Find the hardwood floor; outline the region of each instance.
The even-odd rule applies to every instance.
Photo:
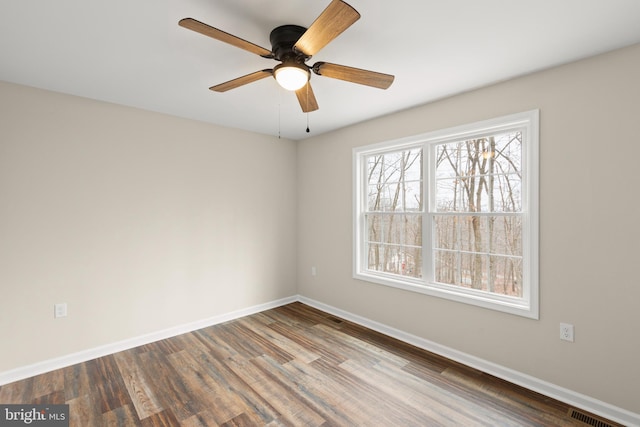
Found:
[[[299,303],[294,303],[257,314],[79,364],[0,387],[0,403],[70,404],[70,426],[436,426],[588,426],[568,415],[570,408],[566,405]]]

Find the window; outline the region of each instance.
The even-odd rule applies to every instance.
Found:
[[[538,319],[538,227],[537,223],[538,173],[538,110],[354,149],[354,277],[360,279]]]

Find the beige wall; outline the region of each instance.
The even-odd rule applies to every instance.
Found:
[[[640,44],[629,48],[506,82],[303,141],[298,145],[299,190],[298,290],[301,295],[569,389],[640,414],[640,281],[638,273],[640,245]],[[533,320],[352,279],[352,148],[536,108],[540,108],[540,320]],[[575,324],[575,344],[559,341],[559,322]],[[317,276],[310,276],[311,266],[317,266]]]
[[[0,82],[0,368],[0,372],[135,337],[295,295],[295,259],[296,147],[294,142],[227,129],[168,116]],[[53,305],[60,302],[68,303],[68,318],[53,320]]]

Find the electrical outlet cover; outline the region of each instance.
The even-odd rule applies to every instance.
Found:
[[[564,323],[560,323],[560,339],[566,341],[570,342],[574,342],[574,326],[571,324]]]
[[[65,303],[54,304],[54,316],[55,318],[66,317],[67,315],[67,304]]]

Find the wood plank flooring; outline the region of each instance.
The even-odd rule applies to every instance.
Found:
[[[403,426],[583,426],[588,425],[569,417],[567,405],[511,384],[299,303],[292,304],[93,360],[0,387],[0,403],[70,404],[70,426]]]

